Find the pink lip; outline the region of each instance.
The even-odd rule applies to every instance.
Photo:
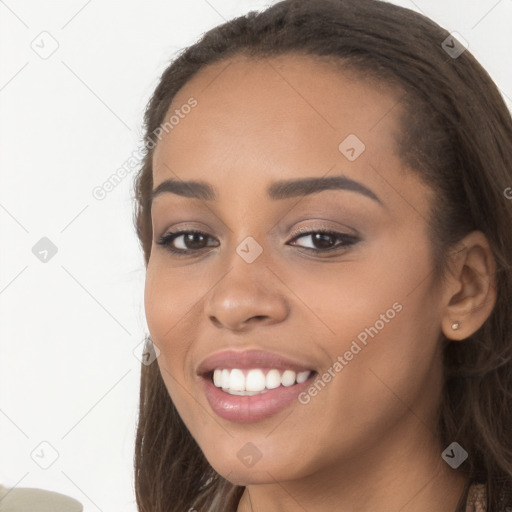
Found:
[[[227,350],[212,355],[203,360],[199,365],[196,374],[202,376],[216,369],[231,369],[236,368],[240,369],[255,368],[272,368],[280,370],[284,370],[289,369],[298,372],[314,369],[310,366],[304,364],[274,353],[258,350],[252,350],[240,352],[232,350]]]
[[[317,373],[313,372],[305,382],[287,387],[281,386],[258,395],[246,396],[230,395],[214,385],[210,377],[205,375],[202,379],[204,392],[213,411],[219,416],[227,420],[242,423],[255,422],[269,417],[279,412],[294,401],[298,404],[297,396],[309,386]]]
[[[244,423],[258,421],[269,417],[277,413],[294,401],[298,402],[297,397],[302,392],[310,385],[317,373],[311,366],[281,355],[261,350],[247,350],[243,351],[225,350],[207,357],[198,366],[196,373],[200,376],[207,400],[215,413],[226,420]],[[298,373],[310,370],[312,375],[304,382],[287,387],[281,386],[261,394],[250,396],[232,395],[215,386],[212,381],[212,373],[214,369],[235,369],[261,368],[265,372],[270,369],[284,370],[289,369]]]

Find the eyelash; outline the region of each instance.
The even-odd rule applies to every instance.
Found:
[[[315,234],[320,234],[329,235],[343,241],[343,243],[327,249],[313,249],[315,248],[301,247],[304,249],[315,254],[323,254],[344,249],[356,244],[359,240],[356,236],[322,229],[315,229],[317,230],[299,231],[291,241]],[[177,249],[171,246],[173,241],[181,235],[192,234],[197,234],[212,238],[207,234],[197,230],[182,230],[180,231],[170,232],[160,237],[156,244],[163,246],[169,251],[177,256],[186,256],[192,253],[196,253],[207,248],[207,247],[199,249]]]

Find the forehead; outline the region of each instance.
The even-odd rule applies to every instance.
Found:
[[[202,69],[187,82],[175,97],[165,119],[175,118],[171,129],[164,131],[153,155],[153,171],[155,185],[169,177],[170,171],[176,175],[213,180],[216,176],[220,178],[227,173],[233,177],[250,176],[300,176],[323,175],[334,166],[344,171],[357,169],[358,174],[366,172],[360,163],[349,161],[340,151],[340,144],[349,137],[365,146],[365,158],[371,155],[381,158],[394,156],[395,133],[399,130],[398,115],[400,108],[398,95],[388,87],[377,88],[370,82],[361,80],[352,72],[344,71],[325,60],[306,56],[289,56],[255,59],[240,56],[213,64]],[[192,99],[197,103],[192,109],[185,107]]]

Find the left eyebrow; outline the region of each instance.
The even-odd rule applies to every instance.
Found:
[[[320,192],[326,190],[344,190],[357,192],[375,201],[381,205],[383,204],[379,197],[371,190],[361,183],[343,175],[329,177],[317,177],[277,181],[270,185],[267,190],[268,196],[274,200],[279,200],[308,195]],[[193,180],[187,181],[168,179],[158,185],[152,192],[152,201],[158,196],[165,193],[172,193],[184,197],[194,198],[202,200],[217,200],[218,196],[217,192],[211,185],[206,182]]]
[[[342,175],[332,177],[308,178],[293,180],[287,180],[275,182],[268,188],[267,193],[271,199],[279,200],[316,193],[326,190],[341,190],[354,191],[372,199],[382,205],[383,204],[379,197],[371,190],[359,182]]]

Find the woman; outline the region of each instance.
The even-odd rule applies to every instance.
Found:
[[[147,155],[135,182],[135,224],[147,264],[145,306],[151,340],[158,350],[156,364],[143,365],[135,461],[136,496],[140,511],[370,511],[444,512],[478,510],[501,511],[512,505],[512,232],[512,121],[496,86],[462,43],[427,18],[409,10],[374,0],[285,0],[260,13],[253,12],[215,28],[181,54],[163,74],[145,113]]]

